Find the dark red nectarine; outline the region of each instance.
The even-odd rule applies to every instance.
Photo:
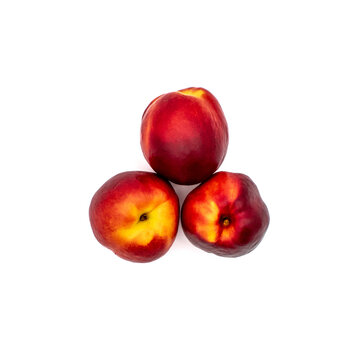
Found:
[[[189,88],[159,96],[150,103],[143,114],[141,129],[141,145],[145,158],[153,169],[158,173],[174,183],[186,185],[195,184],[205,180],[216,171],[224,159],[228,145],[228,127],[222,110],[216,98],[208,91],[202,88]]]
[[[202,249],[220,256],[235,257],[249,253],[260,243],[269,225],[269,215],[268,210],[262,199],[254,182],[247,176],[242,174],[226,172],[219,172],[190,192],[183,203],[182,212],[182,224],[185,235],[193,244]]]

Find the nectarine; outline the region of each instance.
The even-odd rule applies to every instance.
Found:
[[[208,91],[202,88],[189,88],[165,94],[158,97],[149,104],[142,117],[141,134],[141,145],[144,156],[150,165],[155,171],[174,183],[186,185],[195,184],[205,180],[216,171],[224,159],[228,145],[228,127],[222,110],[216,98]]]
[[[117,255],[127,260],[135,262],[150,262],[160,257],[166,253],[174,241],[177,232],[179,215],[179,202],[175,191],[169,183],[153,173],[138,171],[121,173],[111,178],[94,194],[90,205],[89,214],[92,229],[96,238],[101,244],[110,249]]]
[[[269,225],[269,215],[267,207],[262,200],[255,184],[248,176],[239,173],[219,172],[190,192],[183,203],[181,219],[184,232],[187,238],[196,246],[208,252],[227,257],[237,257],[249,253],[260,243]]]

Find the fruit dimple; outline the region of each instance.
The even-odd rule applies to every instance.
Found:
[[[148,218],[147,214],[144,213],[140,216],[139,221],[146,221]]]

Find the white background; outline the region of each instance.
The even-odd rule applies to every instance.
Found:
[[[1,229],[0,270],[1,281],[0,334],[0,358],[7,359],[361,359],[362,191],[361,161],[362,79],[362,14],[360,1],[131,1],[3,1],[0,6],[0,132],[1,170],[0,207]],[[109,178],[122,171],[150,169],[144,160],[139,143],[139,132],[142,113],[150,101],[158,95],[191,86],[203,86],[219,99],[229,124],[230,146],[221,170],[246,173],[255,181],[271,214],[270,228],[260,246],[248,255],[234,259],[223,258],[203,252],[189,243],[180,229],[174,245],[163,258],[148,264],[136,264],[121,260],[95,240],[88,221],[88,205],[95,191]],[[190,188],[177,186],[182,200]]]

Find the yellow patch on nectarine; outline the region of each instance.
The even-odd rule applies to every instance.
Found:
[[[225,193],[230,203],[234,203],[238,196],[240,191],[239,186],[237,182],[230,179],[228,184],[225,187]]]
[[[219,173],[218,175],[220,180],[216,182],[216,181],[208,183],[207,182],[203,185],[204,187],[204,192],[207,198],[211,199],[221,194],[222,198],[229,203],[234,203],[238,197],[240,191],[240,187],[237,181],[226,173]]]
[[[123,243],[134,243],[138,245],[145,246],[149,244],[155,236],[163,238],[171,238],[173,234],[172,234],[175,224],[174,208],[171,201],[167,200],[153,207],[148,206],[142,208],[138,208],[136,212],[133,212],[134,216],[133,221],[126,226],[122,227],[115,231],[114,235]],[[146,219],[142,221],[140,220],[143,214],[146,214]],[[167,222],[162,220],[167,219]]]
[[[201,237],[205,239],[209,242],[214,243],[217,241],[219,212],[219,209],[217,205],[214,201],[210,201],[205,203],[197,202],[194,205],[194,210],[198,215],[200,220],[196,224],[196,231]]]
[[[195,97],[200,98],[205,94],[205,91],[203,89],[197,88],[187,88],[189,89],[184,89],[177,92],[184,94],[183,95],[191,96]]]
[[[223,229],[220,236],[220,240],[223,242],[228,242],[233,240],[235,236],[235,228],[232,226],[230,226]]]

